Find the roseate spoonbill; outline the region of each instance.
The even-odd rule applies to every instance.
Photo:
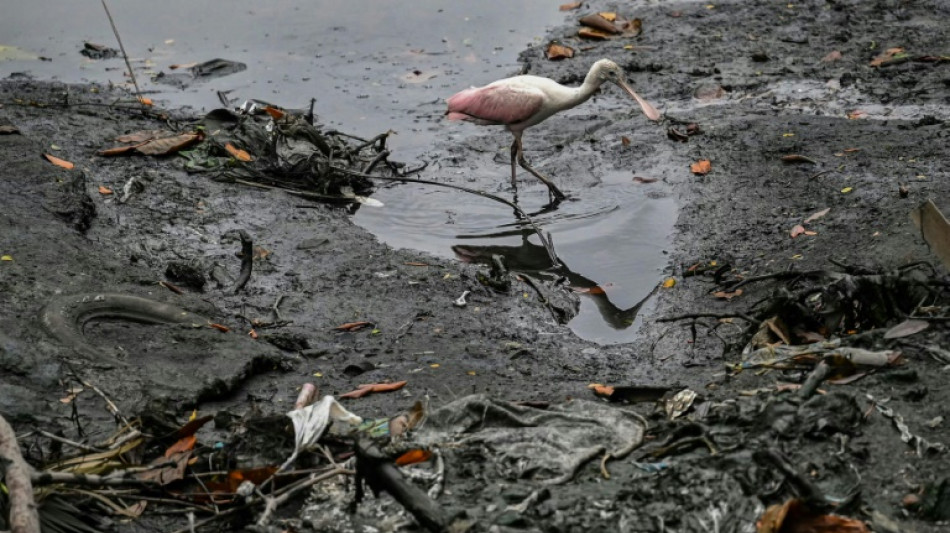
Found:
[[[547,78],[530,75],[520,75],[496,81],[483,87],[466,89],[448,98],[447,119],[468,121],[480,125],[504,125],[514,136],[511,153],[512,186],[516,189],[516,163],[540,180],[548,187],[553,204],[567,198],[551,181],[528,165],[523,153],[522,136],[525,129],[541,122],[560,111],[572,108],[586,101],[604,82],[612,82],[626,91],[637,101],[648,118],[655,121],[661,116],[655,108],[634,92],[624,79],[622,69],[614,62],[608,59],[601,59],[593,64],[582,85],[578,87],[567,87]]]

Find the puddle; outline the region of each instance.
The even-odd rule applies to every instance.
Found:
[[[527,45],[539,42],[550,27],[564,23],[565,14],[558,11],[559,1],[489,2],[475,4],[430,0],[402,3],[353,0],[347,2],[287,0],[268,2],[238,0],[222,5],[177,0],[161,3],[131,0],[109,5],[144,92],[170,106],[189,106],[199,111],[220,107],[218,90],[237,101],[255,97],[293,108],[304,108],[316,97],[316,111],[323,123],[367,138],[389,128],[397,132],[389,141],[395,159],[411,162],[440,142],[461,136],[443,121],[444,98],[465,87],[514,74],[520,66],[516,57]],[[659,281],[676,213],[673,199],[661,192],[663,185],[631,186],[628,173],[602,176],[599,185],[581,190],[577,201],[567,202],[555,213],[538,217],[538,222],[550,233],[565,267],[560,273],[581,290],[601,286],[605,294],[584,294],[579,314],[569,326],[581,337],[603,343],[631,342],[637,329],[632,318],[640,302]],[[381,188],[376,196],[387,205],[384,209],[361,209],[354,219],[389,245],[456,257],[461,249],[470,254],[505,253],[510,267],[527,270],[547,268],[547,256],[532,237],[523,237],[507,207],[454,191],[400,185]],[[37,0],[7,11],[0,22],[1,44],[52,59],[50,61],[0,60],[0,78],[22,71],[38,78],[71,82],[128,83],[122,58],[93,61],[79,54],[85,41],[115,47],[112,31],[98,3],[79,8],[65,0]],[[171,75],[170,65],[205,61],[219,57],[247,64],[247,70],[180,89],[150,82],[151,76],[161,71]],[[460,183],[499,187],[494,191],[505,196],[505,163],[478,169],[479,176],[457,176]],[[543,187],[521,192],[522,206],[531,210],[547,200]]]

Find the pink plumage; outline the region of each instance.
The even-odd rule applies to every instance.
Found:
[[[514,85],[492,84],[484,87],[466,89],[448,98],[448,119],[453,120],[461,120],[473,122],[482,125],[513,125],[528,119],[538,111],[544,102],[544,94],[532,87],[521,87]]]

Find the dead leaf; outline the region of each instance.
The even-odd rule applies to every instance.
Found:
[[[19,129],[15,126],[11,125],[0,125],[0,135],[15,134],[19,133]]]
[[[790,232],[790,237],[794,239],[795,238],[799,236],[805,232],[805,227],[804,229],[803,225],[800,224],[793,227]]]
[[[559,11],[567,11],[574,10],[578,8],[582,5],[583,2],[574,2],[576,3],[561,4],[559,7]]]
[[[357,331],[364,328],[374,326],[375,324],[371,322],[365,321],[356,321],[342,324],[332,329],[339,331]]]
[[[612,36],[610,34],[605,32],[587,27],[583,27],[578,30],[578,36],[587,39],[604,40],[608,39]]]
[[[272,252],[264,248],[259,246],[255,246],[253,250],[252,257],[253,260],[263,260],[267,258]]]
[[[804,233],[804,235],[809,236],[814,236],[818,234],[816,231],[810,230],[806,230]]]
[[[414,449],[406,452],[401,455],[394,461],[397,466],[404,466],[428,461],[432,457],[432,453],[430,451],[422,449]]]
[[[144,97],[139,97],[138,99],[140,103],[141,103],[146,106],[153,106],[153,102],[150,98]]]
[[[843,56],[841,52],[836,50],[827,54],[821,61],[823,63],[829,63],[841,60]]]
[[[856,120],[864,117],[868,114],[865,111],[861,110],[853,110],[847,114],[848,119],[852,120]]]
[[[594,394],[599,397],[609,398],[614,392],[614,387],[600,384],[590,384],[587,388],[591,389]]]
[[[896,325],[883,334],[885,339],[890,339],[901,338],[916,334],[927,329],[931,323],[921,320],[908,319]]]
[[[165,452],[164,456],[168,458],[177,453],[189,451],[193,449],[197,441],[197,438],[193,433],[180,439],[170,446]]]
[[[70,162],[56,157],[49,154],[44,154],[45,158],[52,163],[57,166],[66,169],[73,169],[75,165]]]
[[[900,47],[894,47],[886,50],[881,54],[874,58],[870,63],[870,67],[878,67],[900,60],[907,58],[907,56],[904,52],[904,48]]]
[[[137,474],[138,478],[145,481],[154,481],[164,485],[183,479],[188,463],[191,458],[193,452],[189,450],[157,458],[150,464],[154,465],[163,464],[171,462],[171,465],[160,468],[156,468],[144,471]]]
[[[790,499],[784,503],[770,506],[756,523],[757,533],[871,533],[863,521],[841,516],[817,513],[809,509],[800,499]]]
[[[170,137],[155,139],[135,147],[135,150],[146,155],[167,155],[175,153],[191,145],[200,140],[201,135],[197,133],[186,133]]]
[[[208,325],[210,326],[209,327],[216,329],[222,332],[226,333],[230,331],[230,328],[224,325],[217,323],[212,323]]]
[[[804,162],[814,164],[818,163],[814,160],[805,156],[797,154],[790,154],[781,157],[781,161],[788,163],[793,163]]]
[[[621,30],[614,25],[612,21],[604,17],[603,14],[590,14],[579,19],[580,24],[592,29],[597,30],[603,34],[607,34],[605,38],[609,38],[610,34],[616,34],[621,33]]]
[[[663,289],[664,288],[671,288],[675,286],[676,282],[675,278],[667,278],[662,284]]]
[[[912,211],[910,216],[933,253],[941,260],[946,268],[950,269],[950,222],[931,200],[929,200]]]
[[[605,289],[600,286],[594,286],[589,288],[579,287],[573,287],[572,291],[576,293],[590,294],[595,295],[600,295],[605,294]]]
[[[159,138],[174,136],[176,133],[168,130],[140,130],[138,131],[116,137],[114,141],[125,143],[139,143]]]
[[[172,70],[181,69],[189,69],[198,65],[198,62],[192,62],[190,63],[169,65],[168,69]]]
[[[621,144],[624,146],[628,146],[632,143],[631,142],[629,138],[625,136],[621,136]]]
[[[719,99],[726,95],[725,89],[720,85],[716,83],[709,83],[699,86],[694,92],[694,97],[702,101],[711,101]]]
[[[404,265],[411,266],[422,267],[426,267],[431,265],[428,264],[423,262],[419,262],[412,261],[408,262],[404,262]]]
[[[553,41],[549,43],[546,53],[546,57],[550,60],[559,60],[574,57],[575,53],[573,49],[567,46],[559,44]]]
[[[279,109],[275,108],[271,106],[264,107],[264,111],[268,113],[274,120],[278,120],[284,117],[286,113]]]
[[[735,297],[739,296],[743,293],[742,289],[738,289],[731,292],[721,291],[717,291],[712,293],[714,297],[722,299],[730,300]]]
[[[341,395],[337,398],[359,398],[374,393],[390,392],[399,390],[407,384],[407,380],[390,383],[385,383],[367,384],[359,385],[356,390]]]
[[[806,218],[803,223],[806,224],[813,222],[825,216],[830,212],[830,208],[826,208],[813,214]]]
[[[711,162],[708,160],[700,160],[700,161],[693,163],[690,168],[692,173],[699,175],[703,175],[708,174],[711,170]]]
[[[843,150],[844,153],[851,153],[861,151],[861,149],[859,148],[848,148]]]
[[[113,190],[105,186],[100,185],[98,188],[98,192],[102,195],[111,195],[113,194]]]
[[[633,176],[633,181],[637,183],[647,184],[657,182],[659,178],[652,178],[635,176],[634,178]]]
[[[625,22],[622,26],[623,30],[627,37],[634,37],[639,36],[642,32],[642,20],[639,18],[635,18]]]
[[[98,151],[97,154],[101,156],[113,156],[123,154],[132,151],[140,145],[128,145],[126,146],[120,146]]]

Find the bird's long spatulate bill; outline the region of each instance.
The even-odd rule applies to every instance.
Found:
[[[646,117],[654,121],[658,121],[660,117],[659,111],[642,98],[625,83],[621,82],[618,84],[631,95],[638,103],[641,107]]]

